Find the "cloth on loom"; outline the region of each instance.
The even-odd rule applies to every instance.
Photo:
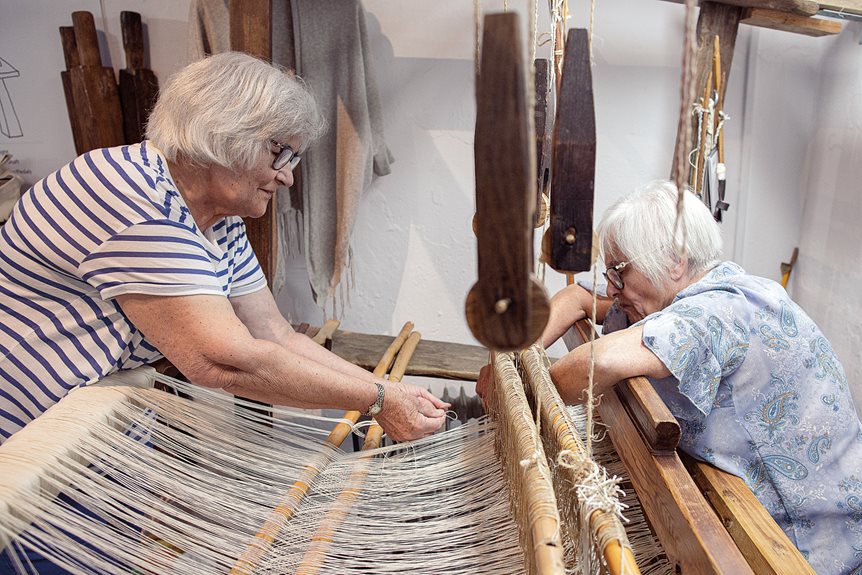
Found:
[[[127,318],[113,298],[132,293],[166,296],[209,294],[229,297],[252,293],[267,285],[247,238],[241,217],[224,217],[207,230],[198,229],[168,170],[164,155],[147,139],[139,144],[90,151],[37,183],[22,196],[0,236],[0,351],[0,443],[77,387],[89,385],[110,373],[149,364],[163,356]]]
[[[821,331],[776,282],[750,275],[733,262],[725,262],[712,269],[705,277],[682,290],[669,306],[642,319],[643,340],[673,375],[652,383],[682,427],[681,450],[742,478],[819,574],[832,575],[855,573],[862,562],[862,429],[841,364]]]
[[[302,212],[302,241],[311,288],[317,302],[322,306],[334,297],[351,257],[350,240],[360,199],[374,177],[390,174],[393,157],[385,143],[382,108],[366,29],[365,12],[359,0],[294,0],[290,2],[294,47],[285,46],[286,4],[274,1],[272,15],[273,61],[285,65],[288,51],[293,48],[297,72],[311,88],[329,127],[328,132],[305,153],[300,164],[302,189],[293,203],[286,189],[280,190],[276,207],[279,217],[280,258],[290,252],[289,245],[296,243],[291,236],[300,233],[295,222],[297,208]],[[190,10],[189,55],[193,60],[229,48],[229,0],[193,0]],[[284,283],[284,266],[277,265],[272,290],[276,294]]]

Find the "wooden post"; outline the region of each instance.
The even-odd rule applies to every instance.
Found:
[[[697,52],[694,63],[695,85],[701,87],[705,85],[712,68],[713,46],[714,36],[718,35],[721,39],[721,61],[723,69],[727,71],[721,85],[718,101],[723,103],[727,85],[727,80],[732,62],[738,26],[743,14],[744,8],[712,2],[703,2],[700,7],[697,28]],[[689,172],[688,155],[686,152],[683,166],[672,166],[671,174],[677,173],[677,169],[683,170],[684,182],[690,181]],[[697,118],[692,116],[691,121],[693,135],[697,130]],[[676,163],[677,150],[673,156]],[[688,102],[689,107],[694,102]]]
[[[272,56],[272,35],[271,0],[235,0],[230,3],[230,45],[232,50],[244,52],[270,62]],[[274,196],[263,216],[257,219],[245,218],[247,235],[269,285],[271,286],[277,264],[276,213],[276,200]]]

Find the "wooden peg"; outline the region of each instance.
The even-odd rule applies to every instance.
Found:
[[[540,337],[548,318],[549,306],[547,295],[542,285],[530,277],[532,254],[533,207],[535,202],[535,141],[530,129],[526,91],[525,65],[517,13],[486,15],[484,26],[481,72],[479,77],[475,145],[478,263],[478,281],[469,292],[466,303],[467,322],[473,334],[483,345],[495,350],[514,350],[528,346]]]
[[[550,218],[550,226],[543,239],[543,252],[545,259],[554,270],[576,272],[589,270],[592,264],[593,210],[596,148],[596,135],[594,105],[587,29],[571,29],[566,44],[561,88],[558,95],[557,114],[554,128]]]

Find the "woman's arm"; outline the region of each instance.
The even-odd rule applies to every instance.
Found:
[[[343,359],[329,351],[303,334],[295,332],[279,310],[270,290],[266,288],[247,295],[229,298],[231,305],[238,318],[246,326],[253,337],[274,342],[289,350],[306,358],[329,367],[347,375],[370,382],[379,381],[372,373]]]
[[[362,377],[331,367],[341,365],[336,361],[315,361],[265,337],[255,337],[237,315],[227,297],[203,295],[164,297],[130,293],[116,298],[125,314],[168,359],[193,382],[203,386],[219,388],[244,397],[275,404],[309,408],[332,408],[363,411],[375,402],[377,391],[373,376],[362,370]],[[398,440],[419,438],[438,429],[444,421],[443,403],[426,392],[405,384],[387,383],[383,409],[376,418],[392,438]],[[280,340],[289,336],[279,322],[263,318],[251,321],[256,333]]]
[[[543,346],[547,349],[568,330],[575,322],[592,316],[592,294],[578,284],[573,284],[564,288],[555,294],[551,300],[550,318],[542,336]],[[597,322],[602,323],[606,313],[614,301],[606,297],[597,297]]]
[[[637,326],[611,333],[595,340],[594,393],[599,394],[604,393],[621,380],[631,377],[642,376],[661,378],[671,375],[664,363],[642,343],[643,327]],[[550,374],[563,400],[568,404],[580,403],[584,400],[583,393],[588,386],[590,359],[590,344],[586,343],[576,348],[551,366]]]

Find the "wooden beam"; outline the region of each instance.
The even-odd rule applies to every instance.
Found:
[[[702,575],[717,574],[754,574],[739,550],[692,480],[676,453],[652,454],[624,407],[615,388],[602,396],[598,409],[617,452],[625,464],[645,514],[656,533],[670,561],[677,566],[677,572]]]
[[[800,16],[794,14],[772,10],[753,8],[746,8],[742,16],[741,23],[766,28],[817,37],[839,34],[842,28],[840,21]]]
[[[476,381],[480,369],[489,362],[489,354],[486,348],[475,345],[460,344],[422,339],[419,344],[408,366],[406,375],[426,376],[465,381]],[[333,337],[333,353],[354,364],[367,369],[373,369],[382,354],[393,340],[394,336],[375,335],[344,331],[337,331]]]
[[[841,1],[834,1],[820,2],[819,6],[821,10],[826,10],[853,14],[862,15],[862,0],[843,0]]]
[[[730,6],[753,8],[759,8],[776,10],[793,13],[804,16],[811,16],[817,13],[821,6],[815,0],[712,0],[713,2]],[[684,4],[684,0],[666,0],[676,3]],[[856,1],[862,2],[862,0],[849,0]]]
[[[684,456],[683,461],[700,489],[707,498],[752,569],[759,575],[813,575],[815,572],[796,547],[769,514],[742,479],[707,464]]]
[[[230,2],[229,12],[230,16],[230,44],[232,50],[244,52],[270,62],[272,56],[272,33],[271,0],[239,0]],[[274,196],[262,218],[245,218],[247,236],[269,285],[271,286],[277,261],[276,216],[276,199]]]

